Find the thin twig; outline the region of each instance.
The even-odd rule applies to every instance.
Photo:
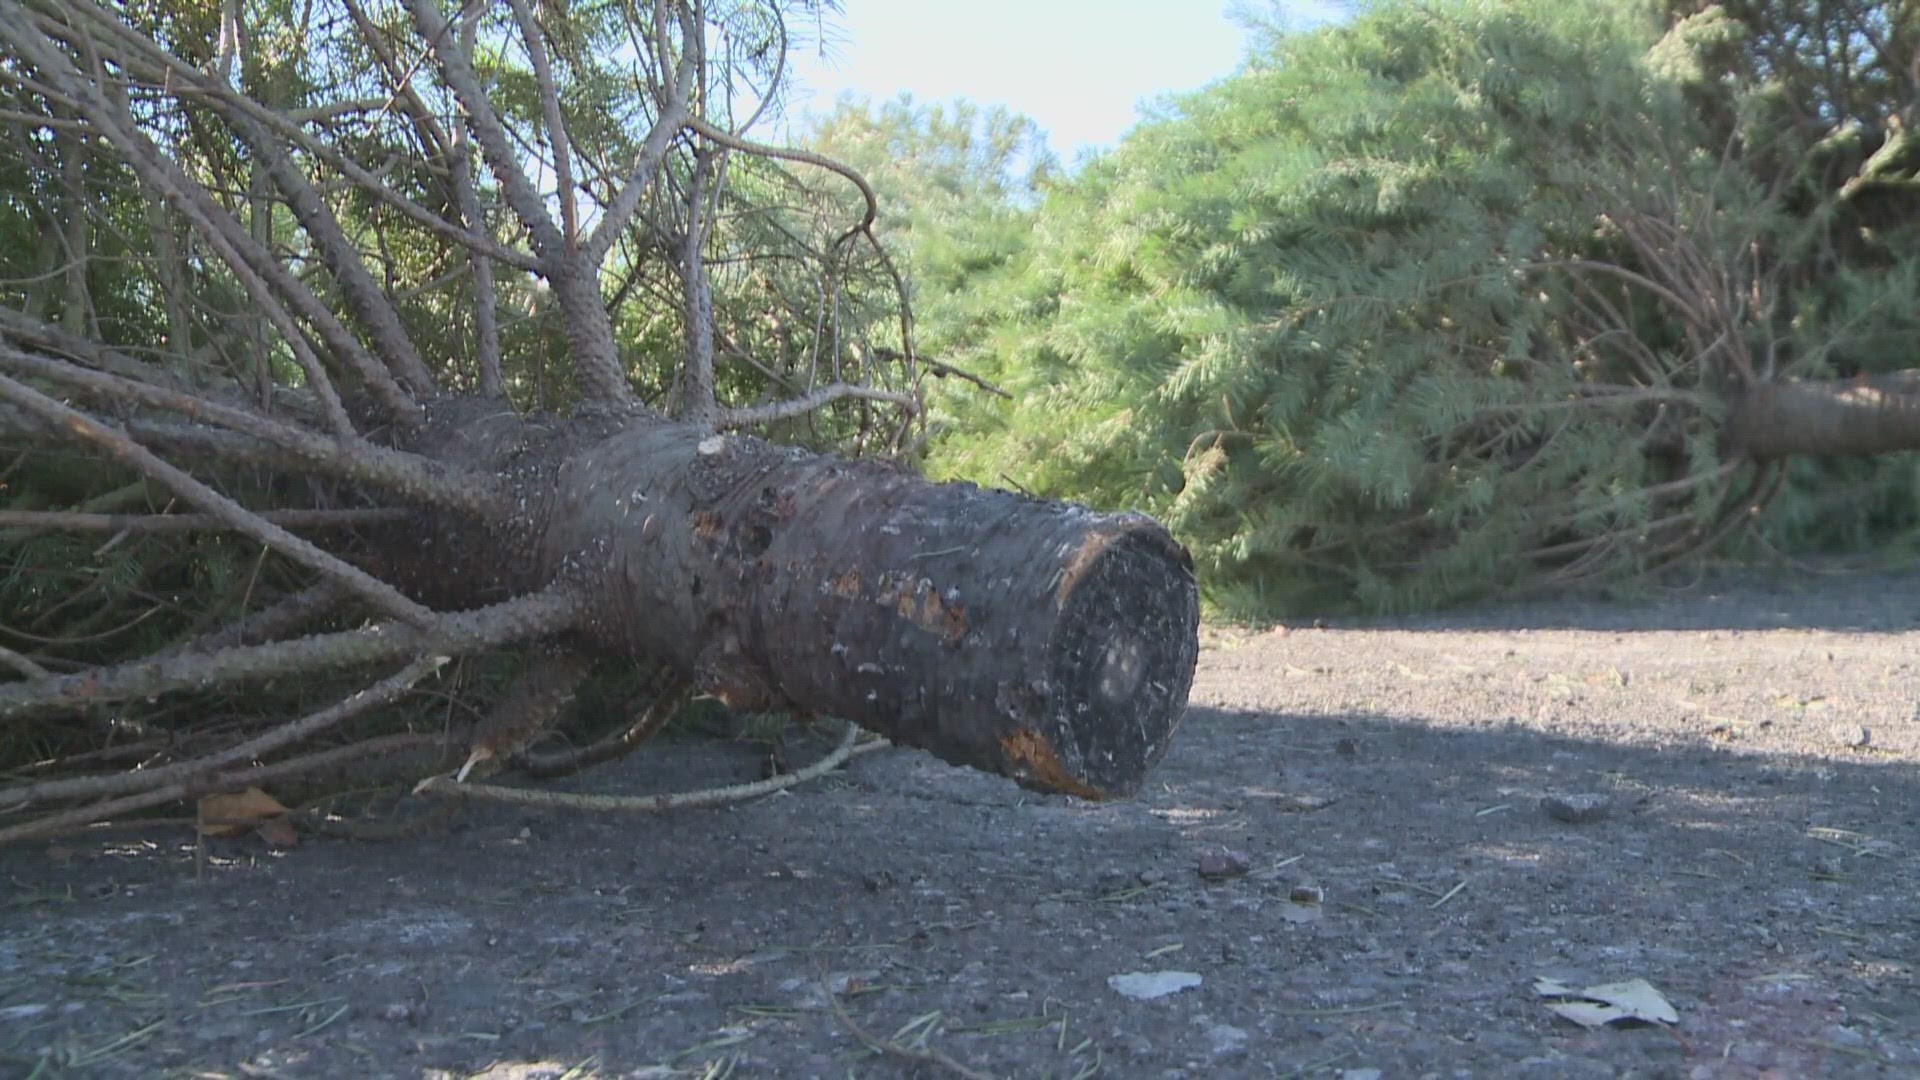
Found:
[[[308,716],[284,723],[254,738],[193,760],[130,772],[37,783],[0,790],[0,805],[11,809],[49,801],[112,796],[180,783],[267,755],[293,743],[311,738],[362,712],[400,697],[420,680],[439,669],[450,659],[444,656],[428,656],[414,661],[397,673]]]
[[[860,1042],[877,1053],[895,1057],[918,1064],[930,1064],[945,1069],[969,1080],[994,1080],[989,1075],[970,1068],[942,1051],[930,1046],[918,1050],[902,1045],[896,1041],[878,1038],[853,1019],[832,989],[830,982],[823,973],[822,984],[828,1005],[842,1025]]]
[[[636,812],[655,813],[732,804],[752,800],[802,784],[834,770],[855,755],[888,745],[884,740],[857,745],[860,728],[848,722],[846,734],[834,751],[801,770],[755,782],[647,796],[611,796],[580,794],[495,785],[458,783],[450,776],[429,777],[415,788],[415,793],[455,798],[470,798],[514,804],[594,812]]]

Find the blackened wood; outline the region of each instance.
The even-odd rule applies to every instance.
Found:
[[[888,463],[830,458],[741,436],[649,420],[615,431],[602,420],[525,422],[499,412],[438,427],[443,443],[422,448],[492,472],[515,484],[521,519],[483,537],[453,529],[408,541],[424,558],[388,570],[447,607],[486,601],[490,593],[570,580],[582,589],[586,607],[574,633],[582,650],[654,660],[737,708],[840,717],[955,763],[1002,773],[1029,787],[1100,799],[1131,794],[1163,754],[1184,711],[1198,649],[1196,588],[1186,552],[1153,520],[957,484],[933,484]]]

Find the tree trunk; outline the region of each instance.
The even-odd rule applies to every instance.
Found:
[[[521,419],[490,403],[468,400],[432,405],[417,451],[510,478],[517,519],[477,532],[472,521],[448,519],[424,541],[417,532],[377,553],[390,580],[437,605],[468,607],[563,583],[585,599],[573,640],[583,652],[657,660],[731,707],[841,717],[952,762],[1001,773],[1029,787],[1099,799],[1130,794],[1165,752],[1184,709],[1198,651],[1196,587],[1185,551],[1153,520],[954,484],[935,485],[886,462],[839,460],[697,426],[657,421]]]
[[[544,732],[595,656],[639,658],[688,686],[742,708],[837,717],[1035,788],[1097,799],[1131,794],[1165,751],[1183,712],[1197,656],[1197,591],[1186,552],[1154,521],[955,485],[933,485],[892,464],[822,456],[720,431],[804,419],[851,451],[899,446],[925,412],[905,282],[874,235],[874,189],[855,171],[812,152],[763,146],[704,111],[761,71],[766,41],[743,62],[729,23],[684,0],[629,0],[595,17],[490,19],[436,0],[406,0],[407,21],[268,18],[297,47],[273,62],[274,84],[317,88],[292,109],[250,95],[197,56],[173,55],[173,16],[75,0],[0,0],[0,65],[34,74],[6,103],[35,128],[113,164],[84,193],[91,221],[115,221],[145,199],[197,254],[195,275],[247,304],[235,313],[192,295],[162,354],[134,324],[64,330],[0,303],[0,436],[36,447],[76,444],[175,499],[137,516],[8,507],[13,525],[75,532],[109,526],[161,549],[168,534],[217,526],[245,539],[254,569],[201,596],[161,576],[193,556],[143,552],[141,581],[90,572],[87,581],[128,609],[168,597],[134,646],[97,642],[77,605],[35,586],[33,655],[1,648],[0,724],[33,723],[33,779],[0,785],[0,813],[55,808],[0,830],[1,843],[392,749],[343,721],[397,698],[445,657],[521,649],[533,674],[479,725],[426,738],[436,763],[447,741],[466,742],[466,771],[510,760]],[[654,329],[615,320],[603,288],[615,257],[631,283],[688,300],[685,350],[664,349]],[[197,720],[200,712],[138,703],[271,681],[305,713]],[[176,275],[170,243],[95,268],[121,296],[163,296]],[[566,339],[572,418],[516,414],[542,390],[552,329]],[[713,343],[764,327],[812,329],[773,358],[716,365]],[[885,313],[898,360],[848,382],[832,358],[877,342],[866,308]],[[419,138],[366,121],[363,55]],[[858,190],[863,214],[780,173],[780,161],[828,171]],[[466,398],[449,363],[471,301],[481,398]],[[632,86],[549,61],[598,47],[627,60]],[[637,744],[657,725],[655,713],[559,764],[584,763]],[[493,100],[525,55],[539,120]],[[560,326],[522,327],[503,341],[498,305],[558,311]],[[635,390],[685,387],[679,419],[662,418]],[[13,156],[23,192],[57,186],[37,157]],[[756,166],[751,185],[705,161],[719,150]],[[251,356],[255,372],[199,363],[187,350],[197,339],[209,357]],[[121,725],[152,741],[136,758],[112,757]],[[594,146],[591,184],[573,178],[571,146]],[[691,235],[684,266],[665,261],[663,239]],[[407,526],[342,513],[350,507],[413,515]],[[597,118],[585,144],[564,130],[573,111]],[[218,631],[184,615],[253,612]],[[705,253],[729,268],[718,305]],[[77,722],[115,702],[110,731]],[[406,717],[362,718],[372,732]]]
[[[1920,369],[1846,380],[1778,382],[1741,391],[1730,397],[1724,437],[1728,446],[1762,462],[1797,454],[1873,454],[1920,448]]]

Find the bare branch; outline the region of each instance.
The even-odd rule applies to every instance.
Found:
[[[76,388],[108,400],[146,404],[240,432],[278,448],[317,469],[382,488],[411,501],[448,508],[481,517],[498,515],[504,494],[492,478],[473,475],[404,452],[359,441],[344,442],[246,410],[213,402],[204,398],[58,362],[0,345],[0,366]],[[218,454],[245,450],[215,432],[189,429],[163,433],[169,441],[182,445],[199,444],[204,450]],[[145,439],[149,433],[137,421],[132,427]]]
[[[122,462],[167,485],[179,495],[237,531],[254,537],[282,554],[354,590],[378,608],[421,626],[434,620],[434,613],[400,594],[395,588],[254,514],[128,438],[72,408],[9,377],[0,374],[0,397],[60,425],[72,436],[103,449]]]
[[[184,391],[187,385],[166,368],[140,361],[99,342],[78,336],[12,308],[0,306],[0,335],[44,351],[63,355],[84,365],[128,379]]]
[[[403,326],[399,314],[370,273],[365,262],[304,172],[296,168],[277,140],[257,124],[241,118],[235,126],[260,157],[276,185],[286,197],[288,205],[311,238],[347,302],[369,334],[382,359],[417,399],[438,393],[438,387]]]
[[[18,511],[0,510],[0,528],[17,528],[36,531],[50,530],[104,532],[132,531],[152,534],[220,531],[233,528],[225,519],[209,514],[112,514],[52,511]],[[415,519],[416,515],[406,510],[376,508],[371,509],[315,510],[290,509],[254,512],[261,520],[285,528],[348,528],[399,523]]]
[[[688,126],[699,134],[725,147],[755,156],[792,161],[815,166],[842,176],[857,187],[863,197],[865,208],[862,220],[848,230],[847,236],[870,229],[878,217],[878,199],[871,185],[859,171],[846,164],[825,156],[801,149],[775,146],[752,141],[727,133],[697,116],[688,118]]]
[[[724,410],[718,416],[713,425],[723,428],[739,428],[769,423],[802,415],[819,409],[835,401],[849,399],[873,401],[897,406],[910,416],[917,415],[920,410],[918,401],[910,394],[845,383],[837,382],[819,388],[797,398],[764,405]]]
[[[686,196],[687,220],[682,252],[686,351],[682,374],[681,417],[697,423],[710,424],[718,409],[715,393],[713,306],[711,284],[705,269],[703,248],[705,239],[704,214],[707,184],[712,180],[713,156],[709,150],[697,150]]]
[[[551,151],[561,218],[561,235],[566,246],[571,247],[578,241],[578,211],[571,159],[570,140],[560,106],[558,89],[542,32],[525,0],[508,0],[519,26],[532,68],[541,103],[548,144]]]
[[[41,782],[0,789],[0,808],[13,809],[40,803],[86,798],[101,798],[163,787],[252,761],[297,742],[309,739],[366,710],[397,699],[419,681],[446,664],[450,657],[430,655],[413,661],[399,672],[317,712],[275,727],[260,735],[199,758],[168,765],[108,775]]]
[[[257,644],[296,630],[336,608],[347,597],[347,592],[335,582],[324,579],[315,584],[285,597],[259,611],[167,650],[171,654],[199,653],[206,654],[237,646]]]
[[[16,28],[11,20],[0,20],[0,31],[57,86],[62,86],[99,130],[119,149],[127,165],[178,209],[194,225],[266,314],[293,352],[336,432],[350,434],[353,426],[330,379],[275,294],[275,288],[319,328],[340,359],[354,369],[395,417],[410,417],[414,404],[383,366],[374,361],[316,297],[249,235],[231,215],[213,202],[202,185],[191,179],[134,124],[124,105],[110,102],[101,87],[78,70],[70,59],[39,32]]]
[[[390,622],[355,630],[325,634],[206,655],[196,654],[154,658],[27,682],[0,683],[0,718],[205,688],[226,683],[347,669],[426,655],[463,655],[551,635],[570,627],[580,610],[580,601],[564,589],[552,589],[472,611],[441,615],[425,628]]]
[[[688,125],[696,66],[692,42],[697,40],[699,29],[691,13],[681,5],[678,12],[682,28],[683,50],[675,69],[674,80],[661,103],[659,116],[643,142],[633,167],[623,185],[606,207],[599,223],[582,248],[583,256],[590,265],[601,266],[619,234],[625,229],[645,193],[651,186],[673,140]]]
[[[476,359],[480,392],[487,397],[505,399],[498,315],[498,299],[492,262],[476,250],[471,257],[474,279]],[[475,189],[474,176],[478,164],[465,128],[457,125],[449,137],[451,176],[458,208],[469,229],[484,230],[487,223]],[[463,54],[472,55],[480,10],[477,5],[462,16],[459,47]]]
[[[469,125],[489,167],[498,180],[508,202],[528,232],[536,252],[548,266],[568,253],[565,239],[545,209],[544,202],[512,146],[505,126],[493,108],[468,55],[458,45],[435,0],[404,0],[417,27],[439,65],[441,75],[465,111]]]
[[[644,796],[591,795],[495,785],[462,783],[445,776],[429,778],[414,788],[416,794],[598,812],[639,812],[652,813],[735,804],[769,795],[808,782],[838,768],[856,754],[888,746],[883,740],[856,746],[861,728],[849,722],[840,742],[833,751],[803,769],[764,780],[692,791]]]
[[[374,173],[302,128],[299,120],[324,119],[329,110],[304,110],[285,116],[235,91],[228,83],[210,77],[178,59],[92,0],[70,0],[66,9],[88,17],[94,25],[133,51],[116,58],[154,86],[196,103],[207,105],[227,118],[248,117],[341,172],[348,180],[416,223],[452,241],[512,265],[531,270],[538,266],[534,257],[499,243],[485,232],[463,229],[391,188]],[[368,22],[363,28],[363,38],[380,56],[389,56]],[[42,21],[42,29],[49,33],[73,32],[67,28]],[[386,64],[391,79],[401,80],[396,65]],[[413,93],[402,80],[395,93]],[[335,109],[366,104],[352,102],[336,104]]]
[[[29,679],[50,677],[51,673],[30,658],[4,646],[0,646],[0,663],[10,668]]]
[[[624,728],[588,746],[553,752],[538,752],[528,749],[516,760],[526,774],[535,778],[544,779],[570,775],[589,767],[618,759],[648,741],[694,696],[691,685],[681,685],[661,692]]]
[[[88,805],[34,819],[0,830],[0,844],[51,836],[141,810],[220,791],[227,791],[262,784],[288,776],[330,768],[364,758],[379,758],[386,762],[405,752],[433,746],[442,742],[441,735],[411,732],[369,739],[283,761],[167,785],[161,788]]]

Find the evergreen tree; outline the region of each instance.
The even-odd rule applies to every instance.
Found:
[[[1812,412],[1836,405],[1830,387],[1784,380],[1823,373],[1824,355],[1795,341],[1778,256],[1795,231],[1780,202],[1702,122],[1679,81],[1648,62],[1664,28],[1639,4],[1455,1],[1378,4],[1345,26],[1280,38],[1232,78],[1180,101],[1047,200],[1028,252],[995,286],[996,312],[969,362],[1013,392],[1014,404],[964,403],[965,423],[935,448],[937,471],[1159,513],[1192,548],[1214,601],[1228,611],[1270,615],[1329,605],[1400,611],[1529,583],[1607,580],[1711,546],[1777,488],[1785,453],[1912,446],[1916,426],[1891,406],[1884,438],[1829,447],[1807,434]]]

